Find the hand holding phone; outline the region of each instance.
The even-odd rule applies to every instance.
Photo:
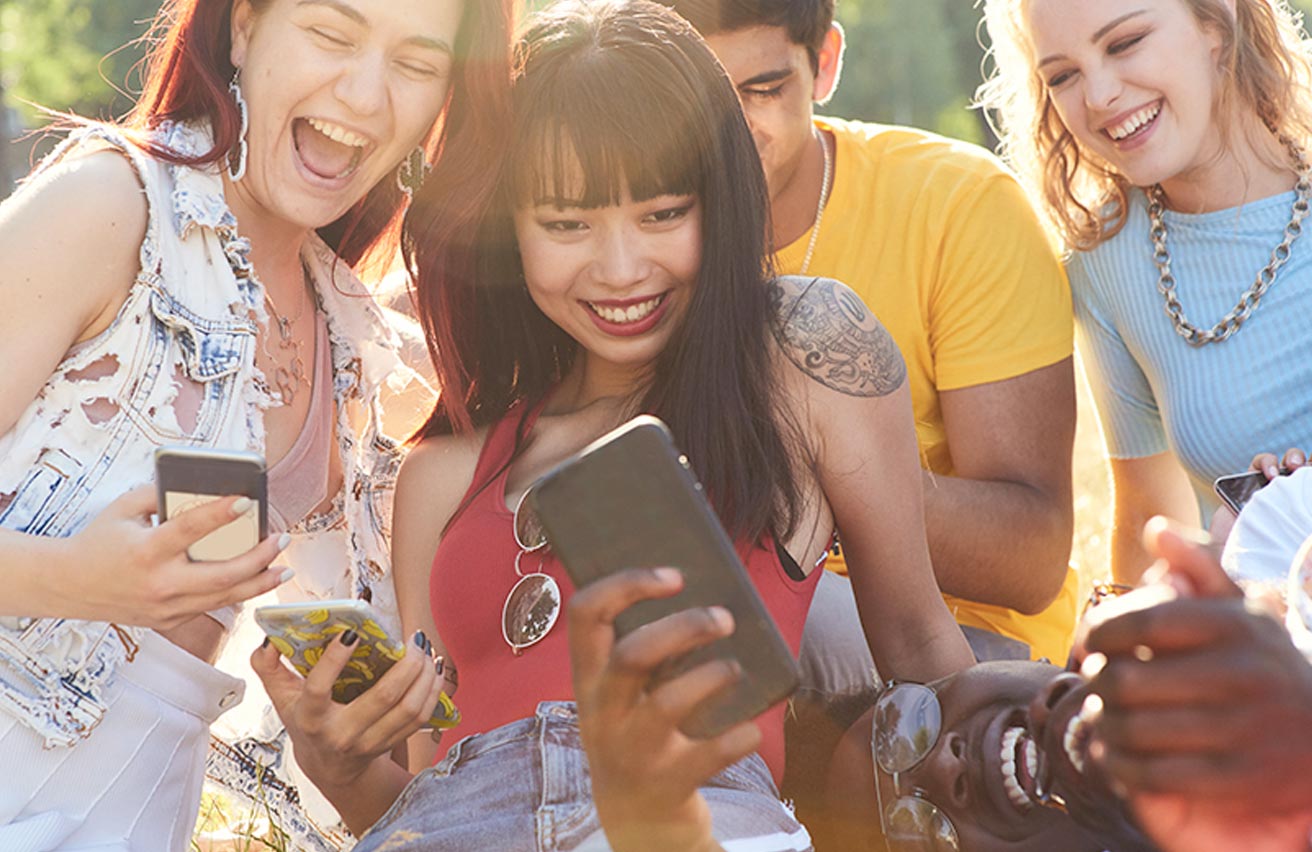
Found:
[[[166,630],[200,614],[247,600],[269,591],[294,575],[282,566],[269,567],[285,544],[283,537],[269,537],[234,558],[221,562],[192,562],[187,555],[188,547],[209,533],[227,525],[243,513],[236,497],[215,500],[185,513],[168,522],[152,527],[150,519],[158,514],[158,498],[154,484],[142,484],[114,500],[71,537],[50,540],[43,547],[51,559],[47,588],[38,590],[39,596],[17,599],[23,608],[14,613],[34,617],[78,618]]]
[[[388,634],[371,606],[362,600],[343,599],[263,606],[254,611],[255,621],[269,638],[270,642],[304,678],[319,661],[329,643],[349,629],[359,638],[353,643],[351,655],[333,686],[333,699],[339,703],[348,703],[366,691],[407,653],[406,647]],[[450,697],[443,691],[429,723],[429,727],[445,729],[459,724],[460,715]]]
[[[638,601],[614,618],[615,631],[620,640],[640,627],[685,610],[727,609],[735,626],[731,634],[673,658],[657,677],[658,682],[673,678],[711,660],[730,660],[742,674],[732,685],[703,701],[687,717],[682,730],[694,737],[712,737],[762,713],[794,690],[799,678],[797,664],[739,560],[732,543],[662,422],[643,415],[611,432],[539,480],[529,491],[528,500],[547,532],[550,546],[580,591],[592,583],[626,569],[667,566],[680,570],[684,588],[673,596]]]
[[[693,849],[707,846],[709,825],[698,818],[705,808],[699,789],[713,776],[753,752],[761,742],[761,732],[753,722],[743,722],[709,740],[689,737],[681,729],[704,699],[733,685],[740,675],[734,662],[724,659],[712,660],[647,690],[670,656],[679,656],[729,636],[734,628],[731,616],[722,608],[682,610],[617,639],[614,621],[617,615],[639,601],[669,598],[685,586],[681,572],[668,568],[628,570],[597,580],[572,597],[568,622],[571,661],[580,730],[588,757],[594,801],[608,837],[617,848]]]

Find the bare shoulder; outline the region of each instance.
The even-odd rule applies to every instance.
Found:
[[[890,334],[856,294],[845,285],[832,279],[781,276],[768,283],[775,312],[774,332],[776,340],[786,358],[811,380],[842,394],[855,397],[877,397],[889,395],[903,385],[907,374],[904,360]]]
[[[470,435],[441,435],[425,438],[408,452],[398,476],[398,502],[413,502],[425,507],[431,518],[445,506],[449,506],[452,512],[472,482],[486,431],[480,430]]]
[[[140,267],[140,250],[148,224],[148,204],[135,170],[123,154],[102,150],[62,161],[20,187],[0,208],[0,243],[11,275],[6,278],[11,282],[21,281],[36,298],[58,296],[62,305],[80,309],[87,320],[106,310],[116,310],[135,280]]]

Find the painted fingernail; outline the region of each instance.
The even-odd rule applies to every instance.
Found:
[[[266,636],[262,642],[260,647],[261,649],[268,648],[271,643],[270,638]]]
[[[295,571],[290,568],[286,568],[279,576],[279,584],[285,583],[295,576]]]
[[[341,637],[341,643],[348,647],[353,645],[359,640],[359,635],[353,630],[346,630]]]
[[[285,550],[289,545],[292,539],[291,535],[288,533],[283,533],[278,540],[278,547],[279,551]]]
[[[1080,674],[1087,679],[1091,679],[1098,676],[1108,663],[1108,659],[1105,654],[1099,652],[1095,652],[1087,655],[1080,668]]]
[[[445,667],[445,662],[444,657],[438,656],[435,661],[434,665],[436,673],[439,677],[443,675]]]
[[[427,649],[426,646],[428,642],[427,638],[423,631],[419,630],[414,633],[413,640],[414,645],[427,653]]]
[[[1265,473],[1268,479],[1275,479],[1279,475],[1278,468],[1274,465],[1270,465],[1265,468]]]
[[[1296,466],[1301,466],[1305,461],[1304,455],[1298,451],[1294,451],[1289,454],[1288,458],[1289,466],[1293,467]]]
[[[253,501],[247,497],[240,497],[231,505],[231,511],[234,516],[239,516],[244,514],[253,506]]]

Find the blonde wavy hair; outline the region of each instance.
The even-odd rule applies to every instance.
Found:
[[[977,93],[976,106],[983,108],[999,137],[1001,155],[1011,165],[1053,229],[1069,249],[1088,250],[1115,235],[1124,224],[1130,183],[1107,163],[1081,150],[1058,116],[1035,65],[1037,60],[1023,20],[1025,0],[983,0],[992,71]],[[1217,106],[1220,116],[1250,111],[1274,134],[1304,143],[1312,136],[1312,61],[1299,14],[1283,0],[1236,0],[1236,13],[1232,15],[1223,0],[1181,0],[1200,24],[1221,34],[1221,93]],[[1223,142],[1234,127],[1227,124],[1221,128]]]

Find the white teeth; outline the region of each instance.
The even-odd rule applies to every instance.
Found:
[[[319,132],[336,142],[352,147],[363,148],[368,144],[368,140],[338,125],[316,118],[306,118],[307,123]]]
[[[1002,735],[1000,754],[1002,766],[1003,785],[1010,802],[1022,810],[1029,810],[1034,804],[1024,790],[1016,774],[1016,761],[1017,743],[1025,732],[1023,727],[1011,727]],[[1026,765],[1032,778],[1037,772],[1037,758],[1032,748],[1025,748]]]
[[[619,308],[588,302],[588,306],[602,318],[609,322],[620,324],[632,323],[643,319],[650,315],[662,301],[663,295],[639,303],[631,305],[626,308]]]
[[[1063,747],[1072,765],[1083,775],[1085,768],[1085,756],[1083,747],[1087,739],[1088,723],[1082,718],[1081,714],[1076,714],[1070,719],[1063,736]]]
[[[1161,107],[1160,102],[1141,109],[1133,114],[1120,124],[1105,131],[1114,140],[1119,141],[1127,137],[1157,116],[1160,111]]]

